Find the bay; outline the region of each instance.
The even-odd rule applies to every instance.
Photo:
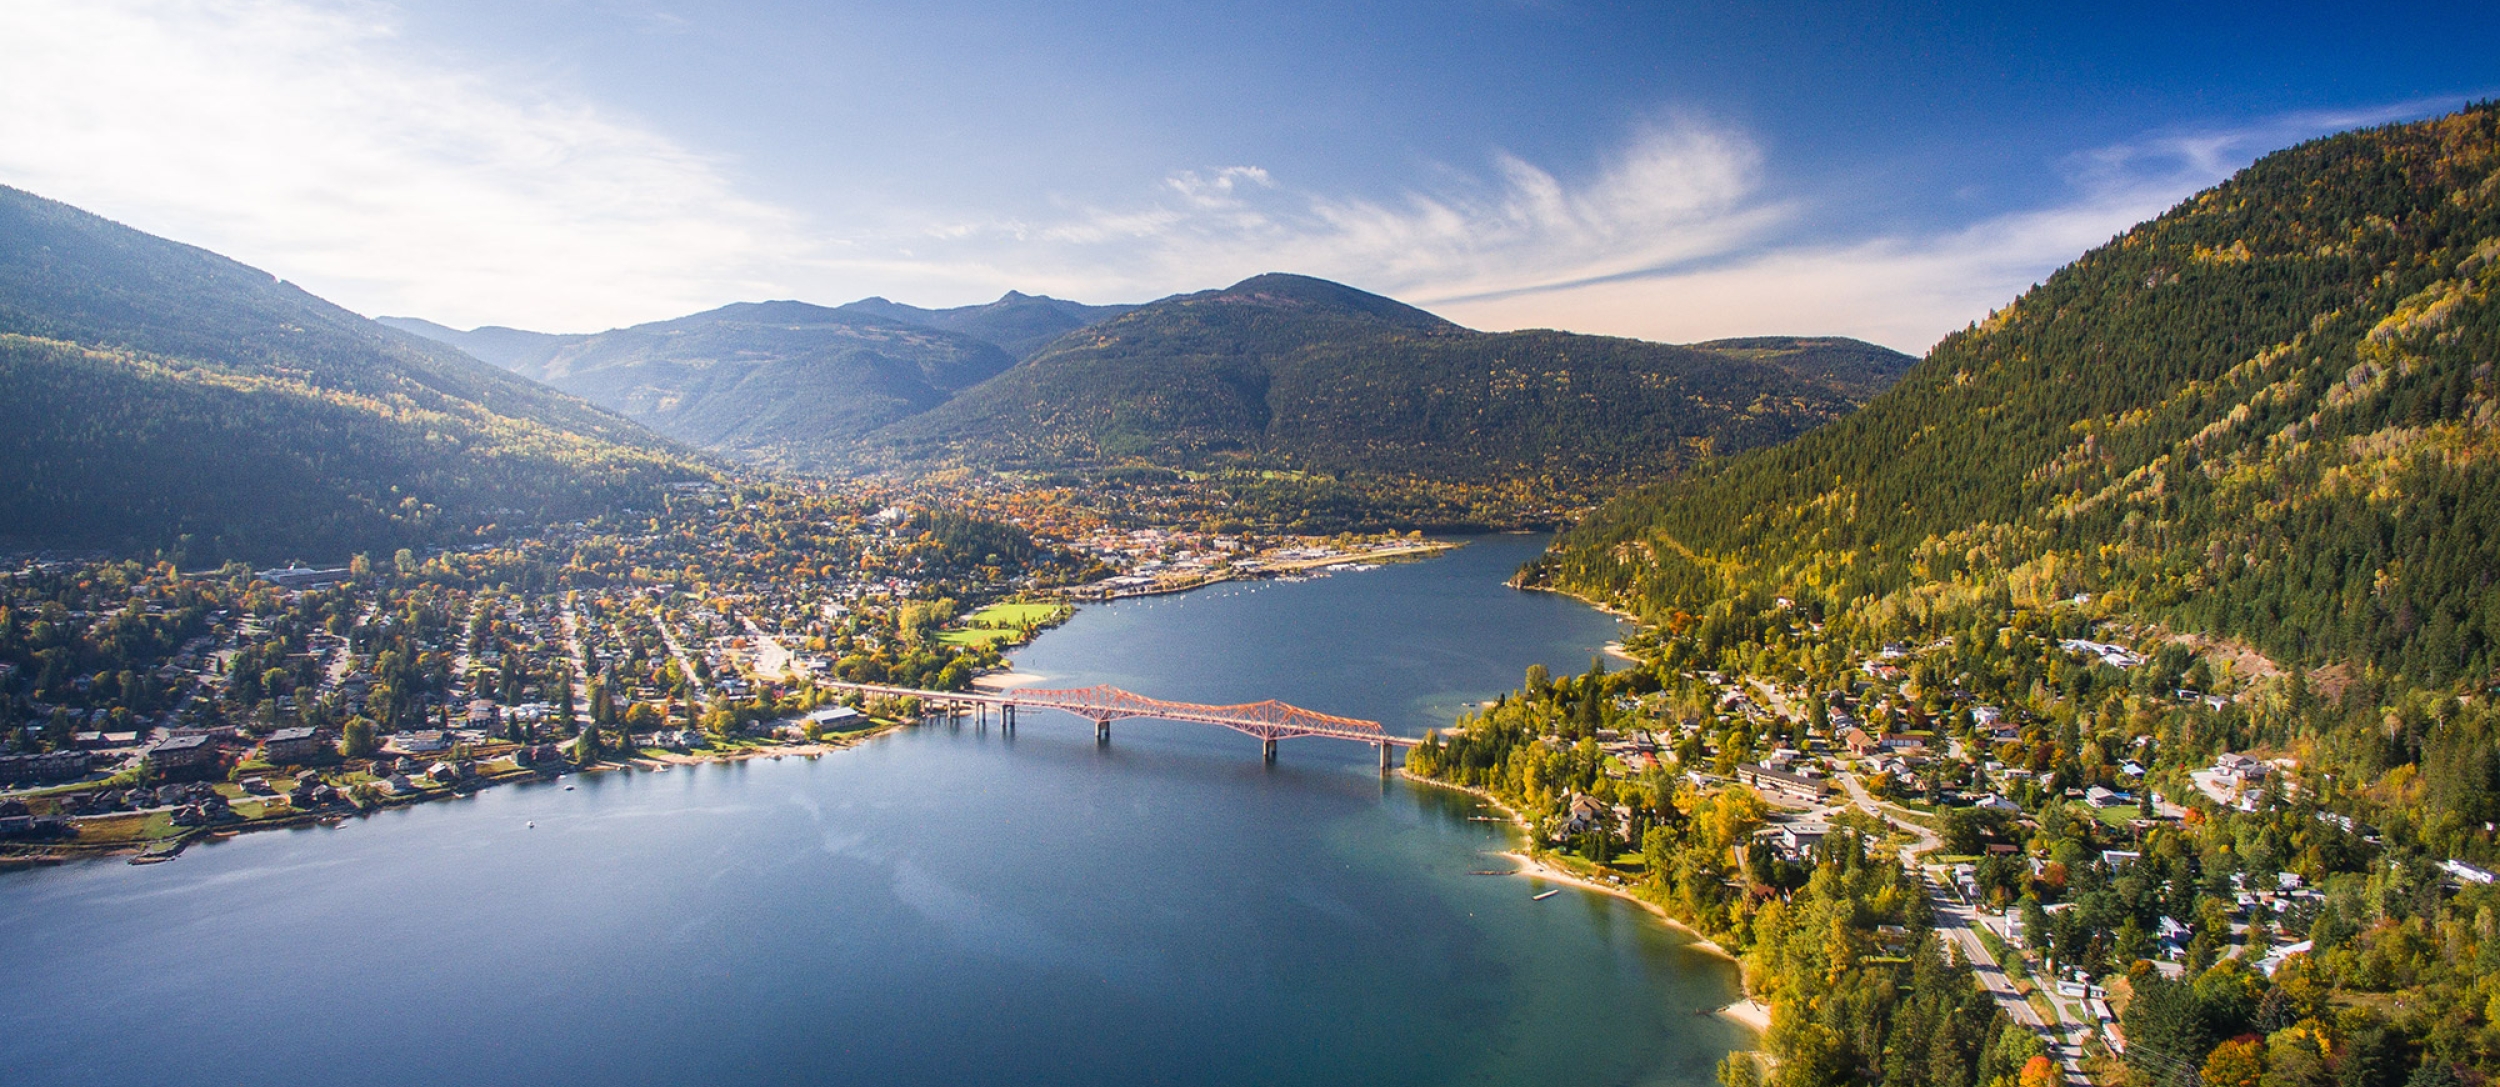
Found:
[[[1516,837],[1465,795],[1377,777],[1368,746],[1290,739],[1269,767],[1252,738],[1203,725],[1128,719],[1100,746],[1088,721],[1031,711],[1012,736],[968,723],[910,729],[833,756],[575,777],[378,814],[332,828],[244,835],[151,867],[89,862],[0,878],[0,1079],[18,1083],[1300,1084],[1710,1084],[1717,1059],[1749,1036],[1705,1011],[1735,998],[1734,968],[1625,902],[1576,890],[1539,902],[1535,880],[1479,876]],[[1500,584],[1542,539],[1487,537],[1440,557],[1299,583],[1248,583],[1087,608],[1013,657],[1053,687],[1108,682],[1163,699],[1233,702],[1271,697],[1416,734],[1513,685],[1529,662],[1577,672],[1618,628],[1582,604]]]

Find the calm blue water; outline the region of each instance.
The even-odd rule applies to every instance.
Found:
[[[1163,1084],[1703,1084],[1742,1031],[1700,1011],[1734,998],[1734,970],[1621,902],[1575,891],[1533,903],[1534,881],[1469,875],[1511,840],[1463,797],[1378,780],[1369,747],[1287,740],[1278,766],[1262,766],[1254,739],[1202,726],[1126,720],[1097,748],[1089,722],[1032,712],[1012,739],[968,726],[920,728],[826,758],[568,778],[574,786],[514,786],[320,829],[239,836],[154,867],[93,863],[0,877],[0,1082],[120,1084]],[[1495,536],[1437,560],[1303,583],[1246,586],[1090,608],[1016,657],[1020,667],[1072,685],[1108,681],[1161,697],[1233,701],[1271,697],[1419,731],[1512,684],[1530,661],[1576,672],[1615,630],[1613,621],[1561,598],[1510,592],[1499,583],[1541,541]]]

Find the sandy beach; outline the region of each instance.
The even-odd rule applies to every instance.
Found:
[[[1047,679],[1047,677],[1031,673],[1010,671],[986,674],[976,677],[970,682],[973,687],[980,690],[1001,691],[1034,685]]]

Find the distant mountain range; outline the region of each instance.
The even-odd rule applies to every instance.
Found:
[[[1225,288],[1161,300],[1059,340],[1033,357],[936,408],[881,429],[866,441],[868,453],[905,462],[1037,468],[1148,463],[1196,468],[1240,464],[1478,481],[1525,472],[1604,477],[1673,466],[1692,457],[1781,441],[1847,411],[1885,387],[1914,360],[1897,352],[1846,339],[1770,338],[1684,346],[1548,331],[1480,333],[1387,298],[1310,277],[1270,273]]]
[[[1012,292],[989,305],[932,311],[873,298],[829,310],[791,301],[744,305],[592,336],[552,337],[493,327],[461,332],[406,318],[383,319],[609,407],[680,440],[759,464],[818,472],[944,465],[1002,469],[1249,466],[1477,482],[1524,471],[1600,481],[1783,440],[1851,409],[1888,385],[1912,359],[1853,339],[1772,337],[1680,346],[1546,331],[1481,334],[1385,297],[1309,277],[1278,274],[1139,306],[1089,306]]]
[[[1014,365],[1017,356],[1060,335],[1134,307],[1094,306],[1011,292],[992,304],[932,310],[871,298],[833,309],[794,301],[734,304],[698,314],[594,334],[556,335],[489,326],[463,332],[417,318],[384,317],[380,323],[451,345],[478,358],[608,407],[675,439],[755,464],[818,473],[853,463],[860,440],[887,424],[928,410]]]
[[[670,437],[755,464],[820,472],[844,463],[858,440],[882,425],[933,408],[962,390],[1011,367],[1015,361],[999,346],[974,337],[872,315],[788,301],[735,304],[688,316],[590,335],[541,337],[498,327],[451,334],[449,344],[475,344],[482,358],[624,414]],[[386,322],[424,336],[434,333],[405,318]]]
[[[1974,328],[1946,338],[1896,386],[1859,412],[1797,440],[1619,500],[1564,537],[1529,578],[1667,618],[1680,610],[1730,624],[1783,623],[1776,601],[1920,616],[2002,592],[2035,604],[2089,590],[2185,629],[2241,637],[2286,662],[2343,662],[2428,684],[2500,671],[2500,217],[2500,103],[2442,118],[2337,135],[2278,152],[2079,259]]]
[[[183,560],[316,558],[450,540],[484,523],[570,517],[654,499],[667,481],[715,478],[702,459],[621,417],[439,345],[383,327],[246,266],[202,250],[151,236],[52,201],[0,186],[0,503],[0,544],[19,546],[177,552]]]
[[[1132,305],[1090,305],[1010,291],[997,300],[986,304],[945,309],[925,309],[873,297],[841,306],[839,310],[967,335],[994,344],[1020,361],[1069,332],[1107,320],[1137,308]]]

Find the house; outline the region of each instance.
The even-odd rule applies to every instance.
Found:
[[[214,765],[219,760],[220,750],[211,736],[201,734],[175,736],[159,742],[146,752],[145,757],[148,766],[160,773]]]
[[[452,739],[443,730],[416,730],[395,735],[386,746],[386,750],[412,755],[434,753],[449,749],[452,745]]]
[[[865,715],[855,708],[842,706],[820,708],[806,715],[805,722],[822,730],[842,731],[856,728],[866,723]]]
[[[1853,754],[1863,757],[1872,755],[1882,749],[1882,743],[1862,728],[1851,728],[1841,735],[1841,741]]]
[[[1996,793],[1990,793],[1983,796],[1971,806],[1975,808],[2011,814],[2020,814],[2022,810],[2020,805]]]
[[[2164,957],[2175,959],[2184,957],[2188,943],[2192,940],[2193,934],[2190,928],[2170,916],[2165,915],[2158,918],[2156,935]]]
[[[2082,639],[2067,639],[2060,642],[2060,647],[2069,652],[2097,658],[2101,663],[2122,669],[2138,667],[2146,661],[2144,657],[2121,646]]]
[[[2293,956],[2309,953],[2313,950],[2313,941],[2305,940],[2274,949],[2257,962],[2258,971],[2271,978],[2286,960]]]
[[[83,751],[57,751],[45,753],[0,755],[0,782],[55,781],[79,777],[87,773],[92,763],[92,756]]]
[[[2495,880],[2495,874],[2487,870],[2455,860],[2445,860],[2440,863],[2440,867],[2461,883],[2484,885],[2492,884]]]
[[[274,764],[300,764],[330,751],[324,735],[312,727],[292,727],[275,730],[261,744],[261,760]]]
[[[1804,858],[1831,833],[1831,828],[1828,824],[1816,823],[1801,823],[1781,826],[1774,831],[1775,840],[1779,848],[1791,858]]]
[[[2105,809],[2115,807],[2128,802],[2129,798],[2124,795],[2104,787],[2096,785],[2084,789],[2084,800],[2094,809]]]
[[[2268,763],[2242,755],[2225,753],[2217,757],[2213,770],[2217,779],[2226,784],[2244,786],[2261,782],[2268,776],[2272,769]]]
[[[665,729],[655,734],[654,741],[655,746],[682,751],[707,746],[708,740],[700,730],[688,729]]]
[[[1810,802],[1820,802],[1827,794],[1827,786],[1820,780],[1806,775],[1748,763],[1736,767],[1736,779],[1761,791],[1776,794]]]
[[[1560,833],[1565,836],[1605,831],[1609,822],[1607,807],[1588,794],[1575,794],[1567,809],[1560,827]]]
[[[489,699],[476,699],[468,704],[466,719],[469,728],[491,731],[500,719],[498,704]]]
[[[292,566],[260,571],[255,575],[261,580],[283,589],[294,590],[317,588],[340,583],[349,579],[350,573],[348,567],[314,568]]]

